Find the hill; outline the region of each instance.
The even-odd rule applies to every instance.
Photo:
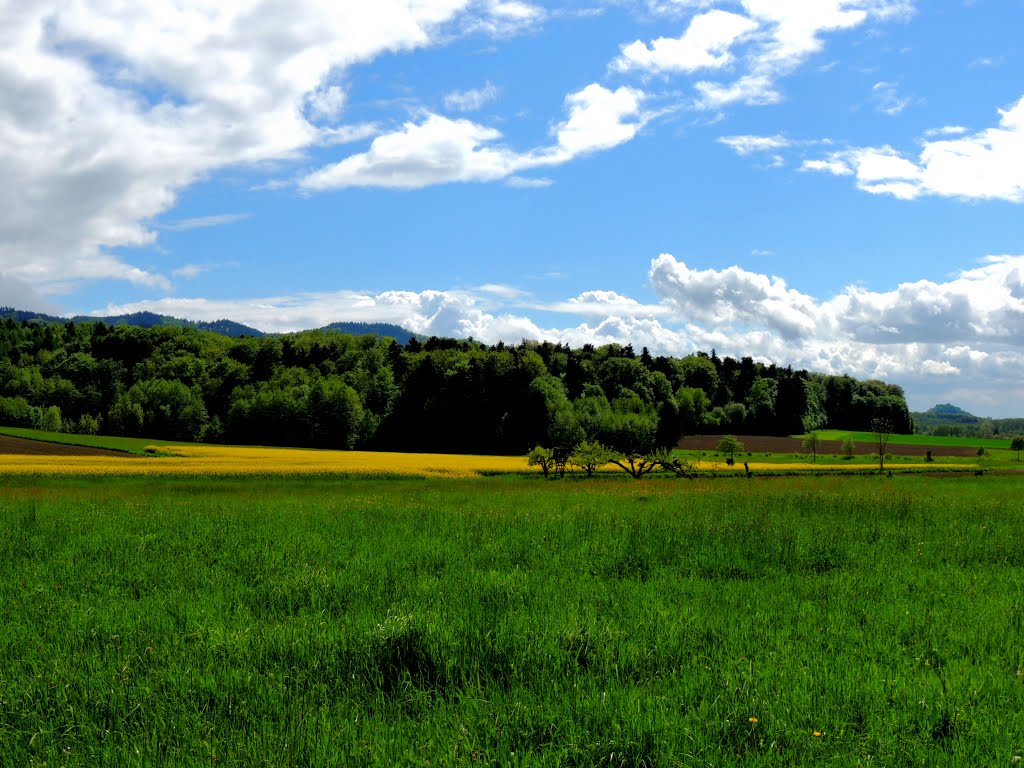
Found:
[[[915,433],[945,437],[975,437],[988,438],[1018,434],[1024,434],[1024,418],[1013,418],[993,419],[974,415],[952,404],[947,403],[936,405],[927,411],[911,413],[915,426]]]
[[[184,327],[207,331],[234,338],[248,337],[259,338],[282,335],[267,332],[227,319],[212,321],[193,321],[150,312],[139,312],[129,314],[110,316],[78,315],[70,318],[74,322],[101,322],[113,326],[131,326],[143,328],[166,327]],[[334,331],[351,335],[372,335],[392,337],[403,346],[414,338],[424,342],[427,337],[416,334],[400,326],[386,323],[346,322],[336,322],[315,330]],[[33,324],[66,324],[69,318],[7,307],[0,307],[0,320],[9,318],[19,322],[27,322]]]
[[[131,326],[145,328],[150,328],[167,326],[195,328],[237,338],[245,336],[259,338],[268,335],[262,331],[227,319],[209,322],[203,321],[194,321],[148,312],[142,312],[112,316],[77,315],[69,318],[0,306],[0,319],[12,319],[18,322],[27,322],[31,324],[64,324],[70,321],[77,323],[86,322],[101,322],[113,326]]]
[[[316,330],[329,331],[336,331],[346,334],[356,336],[372,334],[377,336],[394,338],[400,344],[404,346],[414,338],[420,341],[426,341],[428,337],[416,334],[398,325],[383,323],[349,322],[335,322]]]

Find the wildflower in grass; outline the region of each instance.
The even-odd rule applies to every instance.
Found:
[[[751,717],[750,716],[749,721],[751,724],[755,724],[759,722],[759,719],[756,717]]]
[[[813,737],[818,738],[822,737],[822,732],[815,730],[812,733]]]

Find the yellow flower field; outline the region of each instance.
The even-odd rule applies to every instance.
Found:
[[[525,457],[516,457],[391,453],[197,445],[184,447],[154,445],[152,450],[169,455],[141,457],[0,455],[0,474],[148,476],[163,475],[267,475],[338,474],[473,477],[488,473],[510,473],[528,470]]]
[[[540,472],[539,467],[528,467],[525,457],[366,452],[232,446],[167,446],[154,445],[151,450],[162,455],[145,457],[0,455],[0,475],[108,475],[112,476],[203,475],[220,476],[243,475],[392,475],[465,478],[497,473]],[[753,462],[748,465],[754,474],[799,471],[842,472],[871,470],[867,465],[811,463],[769,463]],[[729,467],[723,462],[703,461],[694,468],[701,472],[744,473],[743,465]],[[898,470],[935,468],[933,464],[898,464]],[[621,474],[619,468],[609,464],[598,471]]]

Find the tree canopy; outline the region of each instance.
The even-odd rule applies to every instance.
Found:
[[[570,450],[586,440],[619,453],[639,455],[674,445],[686,433],[792,434],[820,428],[866,430],[876,418],[888,420],[894,432],[911,432],[912,425],[902,390],[893,384],[813,373],[699,352],[682,358],[658,357],[617,344],[576,349],[560,344],[524,342],[515,346],[438,338],[409,340],[404,346],[388,337],[319,330],[273,337],[229,337],[187,326],[140,327],[88,322],[44,325],[0,319],[0,424],[152,437],[156,439],[439,452],[523,454],[537,444]]]

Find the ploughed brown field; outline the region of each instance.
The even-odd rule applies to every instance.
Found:
[[[737,439],[743,444],[745,451],[754,453],[803,454],[802,439],[789,437],[736,435]],[[966,446],[933,446],[902,444],[894,444],[891,440],[888,453],[909,456],[925,456],[930,449],[933,456],[976,456],[978,449]],[[715,452],[724,435],[701,435],[682,438],[678,444],[679,449]],[[817,453],[820,455],[842,455],[842,442],[835,440],[820,440]],[[855,449],[856,454],[874,454],[876,450],[874,444],[864,441],[857,441]]]
[[[67,445],[13,437],[0,434],[0,454],[57,456],[112,456],[129,458],[134,455],[124,452],[97,448]]]

